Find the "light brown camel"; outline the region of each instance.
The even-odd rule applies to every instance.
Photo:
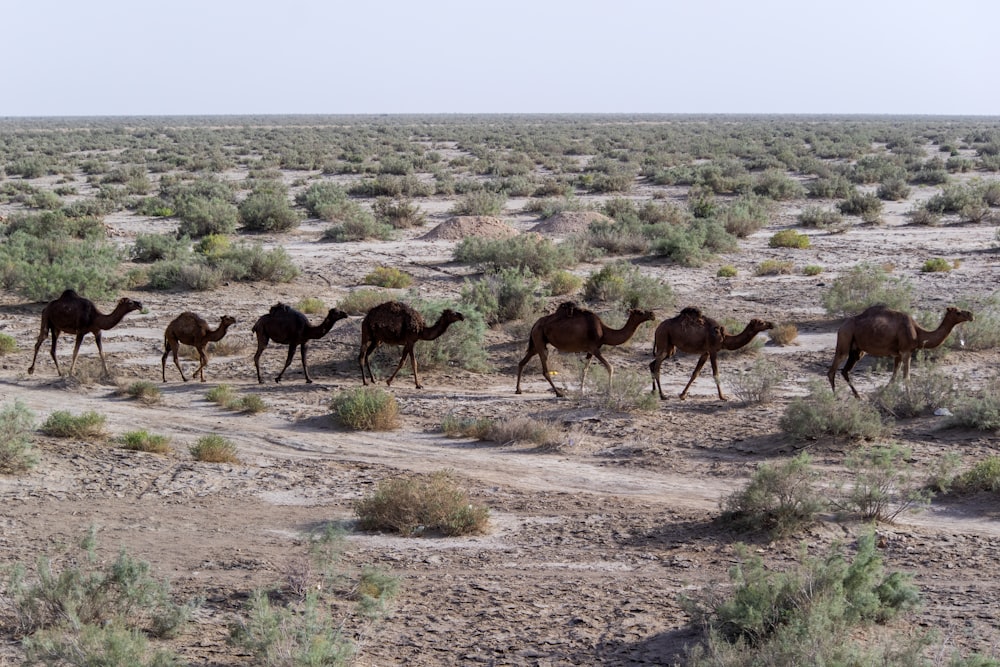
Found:
[[[834,392],[836,371],[841,361],[847,360],[841,372],[856,397],[861,397],[851,382],[849,373],[865,354],[894,357],[893,371],[889,384],[895,381],[899,367],[903,366],[903,378],[908,380],[911,355],[916,349],[931,349],[941,345],[957,324],[973,320],[972,312],[948,306],[939,327],[932,331],[927,331],[918,326],[909,314],[880,305],[875,305],[856,316],[847,318],[838,330],[835,355],[828,372],[829,381]]]
[[[180,372],[183,381],[188,382],[178,361],[178,352],[181,344],[194,346],[198,352],[200,363],[192,377],[200,376],[201,381],[205,383],[204,369],[207,365],[208,361],[205,349],[208,343],[221,340],[225,335],[229,327],[236,322],[235,318],[227,315],[221,318],[219,326],[214,330],[209,329],[207,322],[200,316],[192,312],[184,312],[178,316],[167,326],[164,336],[164,350],[161,360],[161,368],[164,382],[166,382],[165,369],[167,357],[172,351],[174,363]]]
[[[370,363],[370,354],[381,344],[404,346],[398,366],[386,382],[388,387],[409,355],[416,389],[422,388],[418,378],[413,348],[418,340],[428,341],[437,339],[455,322],[465,321],[463,315],[450,309],[445,309],[433,325],[427,326],[421,314],[408,305],[398,302],[385,302],[371,309],[364,318],[361,328],[361,342],[359,360],[364,385],[371,378],[373,385],[376,381]]]
[[[722,391],[716,355],[722,350],[736,350],[750,343],[757,334],[773,328],[773,323],[754,318],[741,333],[732,335],[726,333],[724,327],[714,319],[704,316],[698,308],[688,307],[675,317],[664,320],[657,328],[654,337],[654,359],[649,365],[653,380],[653,392],[659,391],[660,399],[665,399],[660,382],[660,371],[663,360],[674,355],[677,349],[689,354],[701,354],[689,381],[679,396],[681,400],[685,400],[690,387],[698,376],[706,361],[710,359],[713,375],[720,400],[728,400]]]
[[[259,363],[260,356],[268,344],[269,340],[273,340],[277,343],[289,346],[286,361],[282,370],[275,378],[275,383],[279,382],[292,361],[296,347],[300,347],[302,365],[306,383],[312,383],[307,366],[307,344],[309,340],[318,339],[326,335],[336,322],[347,317],[347,313],[335,308],[330,309],[324,320],[319,325],[310,325],[305,315],[292,307],[282,303],[278,303],[270,308],[269,312],[259,318],[252,328],[257,338],[257,350],[253,358],[259,383],[263,383]]]
[[[523,368],[534,356],[538,354],[544,376],[558,397],[564,397],[563,392],[556,387],[547,366],[547,345],[565,353],[586,353],[586,364],[584,368],[584,382],[587,369],[592,358],[596,358],[609,373],[609,391],[614,370],[600,352],[602,346],[607,345],[615,346],[624,344],[633,336],[639,325],[655,318],[653,311],[630,309],[626,324],[620,329],[609,329],[597,314],[566,301],[553,313],[539,318],[532,327],[526,355],[519,363],[515,393],[519,394]]]
[[[102,331],[115,327],[127,313],[144,308],[142,304],[129,298],[121,298],[112,312],[108,314],[99,312],[93,302],[79,295],[74,290],[70,289],[63,292],[60,297],[46,305],[41,314],[41,330],[36,341],[32,363],[28,370],[28,374],[33,374],[39,349],[47,337],[51,334],[52,340],[50,353],[58,374],[62,376],[56,356],[57,339],[61,333],[75,334],[76,338],[69,373],[72,376],[80,346],[85,335],[89,333],[93,334],[105,374],[109,374],[102,347]]]

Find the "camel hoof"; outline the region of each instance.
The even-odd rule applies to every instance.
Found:
[[[686,394],[680,394],[679,397],[681,401],[686,400],[687,396]]]
[[[520,395],[522,393],[520,389],[516,389],[514,393]]]
[[[305,380],[306,384],[311,384],[314,382],[310,379],[307,379]]]
[[[34,373],[34,368],[33,366],[27,370],[27,372],[30,376],[31,375]]]

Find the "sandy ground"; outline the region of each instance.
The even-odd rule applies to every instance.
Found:
[[[671,398],[650,414],[602,411],[593,395],[556,400],[533,362],[525,372],[524,394],[513,394],[516,365],[526,342],[501,327],[488,335],[492,371],[476,375],[457,368],[422,372],[422,391],[405,374],[390,388],[402,407],[402,427],[391,434],[342,431],[329,417],[329,401],[337,391],[361,384],[356,361],[360,319],[352,316],[309,347],[313,385],[305,385],[297,357],[281,385],[271,382],[285,356],[273,343],[262,358],[266,384],[255,382],[250,327],[271,303],[316,296],[333,306],[377,263],[413,272],[420,293],[456,296],[469,269],[449,262],[454,242],[414,240],[446,216],[432,210],[427,226],[390,243],[319,244],[322,223],[309,222],[292,234],[260,240],[285,246],[304,272],[292,285],[230,285],[206,294],[126,293],[147,307],[103,336],[112,378],[85,382],[58,378],[44,345],[33,377],[26,374],[42,308],[3,294],[0,329],[18,339],[19,351],[0,358],[0,404],[21,399],[42,419],[56,409],[99,412],[107,417],[107,441],[87,442],[37,437],[41,463],[27,475],[0,477],[0,562],[32,565],[40,555],[70,552],[89,526],[97,527],[100,556],[110,558],[123,546],[169,580],[178,596],[205,598],[189,629],[170,644],[193,665],[248,665],[249,657],[226,643],[227,626],[255,588],[281,586],[292,563],[304,556],[307,533],[330,523],[351,523],[354,503],[383,479],[404,471],[454,470],[492,515],[488,534],[464,538],[413,538],[349,532],[345,568],[380,565],[401,578],[401,591],[387,619],[374,627],[348,627],[359,643],[358,665],[622,665],[679,663],[684,646],[697,640],[677,597],[726,584],[737,540],[749,541],[778,568],[794,560],[800,538],[812,553],[822,553],[837,539],[851,543],[862,526],[831,519],[793,540],[770,545],[758,536],[732,536],[713,524],[722,497],[743,485],[759,462],[786,458],[802,446],[784,437],[777,424],[788,402],[827,371],[839,322],[825,315],[819,297],[841,269],[858,261],[891,262],[915,284],[919,307],[930,310],[997,289],[994,226],[907,227],[904,203],[892,205],[882,227],[855,227],[843,234],[812,233],[812,249],[792,251],[767,248],[770,234],[793,223],[796,205],[785,206],[770,227],[741,242],[741,250],[703,269],[686,269],[644,258],[642,271],[671,283],[681,305],[697,305],[714,316],[796,323],[801,334],[793,346],[765,345],[759,353],[779,363],[788,375],[777,402],[759,407],[718,401],[708,372],[695,383],[687,402]],[[1000,533],[995,503],[975,498],[901,516],[897,524],[878,526],[887,567],[912,572],[925,600],[919,611],[896,624],[901,630],[939,629],[938,647],[999,651]],[[163,329],[180,311],[191,309],[215,323],[223,313],[238,318],[228,336],[245,344],[230,356],[213,356],[205,383],[182,381],[170,366],[160,403],[150,407],[117,395],[116,388],[141,379],[159,382]],[[560,446],[548,448],[444,438],[440,419],[450,412],[464,416],[530,416],[556,423],[564,433]],[[929,472],[948,451],[973,457],[997,453],[994,434],[942,429],[943,417],[928,417],[897,423],[893,438],[912,449],[917,470]],[[952,351],[941,363],[957,376],[975,384],[994,374],[1000,354],[991,352]],[[186,449],[197,437],[218,432],[236,442],[242,464],[197,464]],[[269,411],[251,416],[227,411],[205,400],[207,389],[224,382],[266,401]],[[168,456],[126,452],[110,438],[139,427],[171,436],[175,452]],[[616,368],[646,372],[654,325],[644,325],[630,343],[608,354]],[[819,276],[754,277],[753,268],[765,258],[793,259],[797,268],[818,263],[828,270]],[[810,443],[814,459],[833,479],[841,475],[849,442]],[[663,389],[674,398],[686,382],[696,359],[682,354],[663,364]],[[107,220],[123,242],[159,223],[125,214]],[[960,268],[947,274],[921,274],[918,267],[933,255],[963,260]],[[867,393],[888,379],[865,360],[854,377],[859,390]],[[0,664],[19,664],[20,648],[10,632],[1,634]],[[97,351],[88,337],[78,365],[83,375],[97,375]],[[753,355],[731,355],[722,360],[723,377],[753,365]],[[504,220],[523,232],[538,221],[511,208]],[[720,263],[738,267],[738,278],[715,278]],[[58,350],[67,369],[72,342],[64,337]],[[576,362],[563,356],[562,377],[573,377]]]

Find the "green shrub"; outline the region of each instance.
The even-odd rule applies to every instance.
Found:
[[[752,187],[754,194],[775,200],[782,201],[804,197],[806,192],[805,188],[782,171],[769,169],[754,177]]]
[[[843,224],[843,219],[840,212],[826,209],[816,206],[806,206],[797,217],[798,223],[805,227],[824,229],[836,228]]]
[[[163,234],[141,233],[137,235],[131,251],[131,257],[134,262],[149,263],[164,260],[174,260],[182,258],[189,253],[190,239],[186,237],[178,238],[172,234]]]
[[[265,401],[260,396],[253,394],[241,396],[237,402],[226,407],[242,412],[250,414],[255,414],[266,411],[268,407]]]
[[[746,404],[762,404],[769,403],[775,399],[778,386],[786,379],[786,375],[777,364],[762,358],[756,360],[751,368],[744,372],[735,374],[728,378],[728,382],[736,398]]]
[[[583,284],[583,279],[576,275],[564,270],[557,270],[549,276],[548,283],[548,290],[550,295],[555,296],[561,296],[573,294],[579,290]]]
[[[641,308],[649,310],[658,309],[669,309],[674,306],[675,298],[670,286],[653,277],[642,275],[638,267],[627,262],[613,262],[605,265],[586,279],[583,289],[584,297],[590,301],[600,301],[627,309]]]
[[[926,260],[922,266],[921,271],[926,273],[933,272],[950,272],[954,266],[949,260],[939,257]]]
[[[811,467],[811,456],[804,452],[789,461],[774,465],[761,463],[746,487],[724,498],[722,502],[723,512],[720,519],[742,531],[755,532],[767,532],[773,537],[780,538],[794,533],[814,523],[824,507],[817,485],[820,474]]]
[[[794,271],[794,262],[788,260],[766,259],[759,264],[755,271],[755,276],[791,275]]]
[[[652,252],[684,266],[697,267],[707,262],[717,253],[732,252],[738,249],[737,238],[729,233],[721,223],[715,220],[697,219],[686,225],[672,225],[660,226],[660,232],[652,241]]]
[[[362,281],[363,284],[372,285],[385,288],[392,288],[397,289],[409,287],[413,281],[412,276],[405,272],[393,267],[379,266],[367,274]]]
[[[818,265],[806,265],[803,270],[803,274],[807,276],[814,276],[818,275],[824,271],[823,267]]]
[[[462,196],[455,204],[451,210],[451,214],[463,216],[497,216],[502,212],[508,197],[502,193],[482,191],[475,191]]]
[[[55,437],[82,439],[98,438],[104,435],[104,429],[106,417],[94,411],[88,411],[78,415],[73,415],[68,411],[55,411],[44,421],[40,428],[43,433]]]
[[[953,384],[953,376],[934,366],[930,366],[919,374],[913,374],[907,382],[898,382],[889,384],[873,393],[872,403],[883,415],[897,419],[903,419],[932,414],[936,408],[951,407],[955,400],[955,390]]]
[[[17,343],[14,337],[5,333],[0,333],[0,356],[2,356],[13,353],[17,350]]]
[[[804,249],[810,247],[810,240],[808,235],[803,234],[791,229],[786,229],[775,233],[769,240],[769,247],[776,248],[791,248]]]
[[[545,447],[553,445],[558,441],[559,431],[550,424],[527,416],[497,419],[491,418],[464,419],[449,413],[442,422],[442,432],[451,437],[467,437],[479,440],[496,442],[503,445],[519,442],[526,442]]]
[[[822,304],[831,316],[852,316],[858,314],[870,306],[880,303],[897,310],[909,310],[913,288],[905,278],[893,278],[882,268],[871,264],[863,263],[853,267],[835,280],[828,291],[822,295]]]
[[[994,379],[976,393],[959,398],[952,407],[953,415],[948,422],[949,426],[976,429],[982,431],[1000,431],[1000,381]]]
[[[487,527],[489,516],[489,508],[471,503],[467,493],[448,471],[440,471],[427,475],[412,475],[390,478],[380,482],[375,492],[358,502],[355,509],[361,530],[387,530],[410,536],[438,532],[448,536],[456,536],[483,533]]]
[[[911,189],[903,178],[892,178],[883,182],[878,188],[876,194],[879,199],[891,201],[905,201],[910,195]]]
[[[317,218],[328,221],[332,221],[338,218],[340,213],[349,202],[348,195],[345,189],[336,183],[325,181],[314,183],[307,189],[296,196],[296,203],[304,207],[310,217]]]
[[[462,302],[470,305],[481,313],[489,326],[512,320],[527,319],[542,308],[542,300],[537,294],[540,289],[540,281],[529,271],[517,268],[509,268],[490,273],[475,281],[466,280],[461,292]]]
[[[189,451],[196,461],[218,463],[231,463],[236,464],[240,463],[237,453],[236,445],[231,441],[217,434],[211,434],[199,438],[197,442],[189,447]]]
[[[353,202],[348,202],[352,205],[345,210],[336,223],[323,232],[323,240],[335,242],[351,242],[369,239],[388,240],[394,237],[394,230],[390,225],[379,223],[371,213]]]
[[[846,491],[842,489],[837,505],[842,510],[858,516],[863,520],[872,520],[892,523],[901,512],[930,504],[930,491],[914,482],[914,472],[909,462],[911,451],[896,444],[886,446],[878,445],[852,452],[845,463],[853,478]]]
[[[378,197],[372,205],[373,213],[377,222],[381,224],[386,224],[395,229],[402,229],[425,225],[426,217],[419,207],[409,199],[395,199],[388,197]]]
[[[153,383],[149,381],[137,381],[124,388],[123,393],[127,396],[148,405],[156,404],[161,400],[162,394],[159,388]]]
[[[299,225],[300,221],[299,215],[292,209],[285,195],[281,192],[266,190],[255,191],[240,203],[238,209],[239,217],[244,229],[257,232],[282,232],[293,229]]]
[[[463,311],[464,320],[451,325],[446,333],[433,341],[423,341],[414,348],[419,369],[429,369],[457,367],[474,372],[482,372],[488,370],[489,366],[485,339],[487,327],[484,317],[477,309]],[[446,308],[462,311],[457,304],[446,300],[417,301],[410,303],[421,312],[428,323],[434,323]]]
[[[229,237],[221,234],[210,234],[201,238],[194,246],[194,252],[205,257],[210,261],[223,257],[232,250],[232,243]]]
[[[34,450],[32,433],[35,423],[35,417],[32,411],[18,399],[11,403],[5,404],[0,411],[0,473],[9,474],[25,472],[35,466],[38,460]]]
[[[649,374],[625,366],[616,368],[609,386],[607,373],[603,367],[597,366],[589,376],[587,382],[591,389],[588,393],[599,406],[605,410],[622,413],[641,412],[651,412],[659,409],[659,400],[656,394],[649,392]]]
[[[82,625],[77,632],[68,632],[60,629],[42,630],[24,639],[25,656],[30,664],[75,665],[82,667],[97,665],[104,667],[178,667],[183,664],[181,658],[169,650],[153,649],[145,634],[136,629],[126,627],[119,621],[100,626],[89,624]]]
[[[1000,493],[1000,456],[991,455],[977,462],[969,469],[955,477],[950,486],[953,492],[961,494],[968,494],[984,492]]]
[[[239,219],[239,212],[236,206],[226,199],[193,195],[183,195],[175,201],[175,211],[181,222],[178,227],[178,234],[197,238],[211,234],[231,234],[235,232]]]
[[[152,434],[144,429],[127,432],[120,437],[121,446],[125,449],[152,453],[163,454],[171,453],[172,450],[169,444],[169,437],[158,434]]]
[[[951,335],[945,345],[972,350],[985,350],[1000,346],[1000,293],[994,293],[986,298],[975,301],[969,304],[963,304],[963,308],[971,310],[975,315],[975,320],[963,323],[955,332],[959,335]],[[936,328],[938,322],[934,322],[931,327]]]
[[[295,308],[305,314],[315,314],[328,312],[328,310],[323,300],[317,297],[307,297],[302,299],[296,304]]]
[[[856,192],[837,204],[839,212],[845,215],[855,215],[860,216],[867,222],[872,222],[876,221],[881,213],[883,206],[882,202],[875,194],[862,194]]]
[[[364,289],[357,289],[350,292],[338,302],[337,307],[350,315],[363,315],[367,314],[369,310],[380,304],[393,299],[393,295],[382,290]]]
[[[525,269],[542,278],[549,276],[558,269],[569,267],[577,263],[573,248],[566,244],[557,244],[542,236],[525,234],[503,239],[487,239],[479,237],[465,237],[455,248],[453,257],[454,261],[475,265],[485,271],[497,271],[508,268],[516,268]]]
[[[49,301],[59,296],[65,289],[70,288],[93,299],[107,299],[116,295],[123,281],[119,271],[121,256],[117,246],[103,239],[78,239],[62,236],[33,236],[22,229],[8,236],[5,243],[0,243],[0,263],[3,286],[14,291],[22,297],[35,301]]]
[[[399,408],[396,398],[381,388],[365,386],[339,392],[331,402],[331,412],[336,421],[344,427],[355,430],[380,431],[393,430],[399,427]]]
[[[810,382],[809,396],[794,398],[787,407],[779,423],[784,432],[799,440],[815,439],[825,435],[854,439],[869,439],[883,436],[887,431],[887,426],[883,422],[877,409],[869,404],[855,399],[844,391],[837,395],[831,391],[826,383],[819,381]]]
[[[736,267],[732,265],[722,265],[718,270],[716,276],[724,278],[736,277],[738,273]]]

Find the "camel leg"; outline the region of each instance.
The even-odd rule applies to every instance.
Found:
[[[838,368],[841,362],[847,356],[839,352],[836,352],[832,363],[827,373],[830,385],[833,392],[836,393],[835,383],[835,379]]]
[[[586,377],[588,373],[593,357],[592,353],[587,353],[585,357],[584,364],[582,371],[581,380],[581,386],[580,390],[581,396],[585,394],[585,387]]]
[[[717,358],[715,354],[711,354],[710,359],[713,375],[717,388],[719,398],[724,401],[729,399],[723,394],[721,387],[721,380],[717,362]]]
[[[303,341],[300,346],[302,367],[305,378],[307,384],[313,383],[313,381],[309,375],[307,365],[307,341]]]
[[[201,382],[205,382],[204,369],[208,362],[207,355],[203,348],[199,347],[197,350],[199,354],[199,359],[200,363],[199,367],[195,372],[192,377],[200,374],[200,378]],[[183,372],[182,377],[183,379]]]
[[[71,360],[71,365],[67,375],[72,376],[80,347],[83,339],[84,333],[81,333],[76,336],[74,347]],[[55,345],[53,345],[52,356],[55,362],[55,352],[54,354]],[[102,355],[101,354],[103,360],[103,353]]]
[[[294,343],[289,345],[289,347],[284,366],[280,373],[276,376],[275,380],[276,384],[280,382],[282,378],[284,373],[290,365],[293,359],[295,351],[296,346]]]
[[[404,348],[398,364],[394,371],[388,379],[387,382],[387,386],[391,386],[392,381],[401,368],[408,355],[412,356],[413,352],[412,353],[413,345],[408,343]],[[414,373],[415,371],[415,363],[414,365]]]
[[[669,352],[667,353],[657,353],[653,360],[649,365],[650,370],[653,378],[653,385],[652,392],[655,393],[658,391],[660,399],[664,400],[667,398],[662,391],[661,380],[660,376],[662,363],[665,358],[670,356]]]
[[[551,378],[551,374],[548,368],[547,361],[547,350],[543,349],[538,350],[538,354],[542,369],[543,375],[547,380],[558,398],[564,397],[564,393],[554,385],[554,383]]]
[[[27,371],[29,375],[33,374],[35,368],[38,352],[42,344],[46,339],[50,333],[48,327],[43,325],[42,329],[36,341],[34,349],[34,353],[31,365]],[[53,331],[52,334],[54,340],[58,335],[58,333]],[[53,350],[52,356],[55,360],[55,355]],[[58,373],[58,364],[56,367]]]
[[[422,386],[419,381],[417,371],[417,366],[415,360],[415,356],[413,348],[411,347],[409,356],[411,361],[411,366],[414,378],[415,386],[418,390],[422,388]]]
[[[260,370],[259,361],[262,353],[268,344],[268,338],[265,336],[258,335],[258,347],[254,357],[254,363],[257,375],[258,383],[261,384],[263,383]]]
[[[517,379],[515,393],[520,394],[522,393],[520,388],[522,373],[524,367],[536,353],[532,342],[529,341],[527,353],[523,359],[519,362],[518,367]]]
[[[857,400],[861,398],[850,378],[850,372],[865,354],[860,349],[853,348],[848,355],[847,360],[841,372]]]
[[[373,341],[367,344],[367,349],[365,341],[362,344],[361,353],[359,356],[359,363],[361,367],[362,377],[364,386],[367,384],[366,368],[373,384],[376,382],[370,363],[370,356],[379,345],[378,341]]]
[[[610,396],[612,388],[613,373],[613,369],[603,356],[597,351],[592,355],[603,365],[607,372],[609,377],[609,384],[608,391]],[[588,360],[588,366],[589,364],[589,358]]]
[[[96,344],[102,364],[104,375],[110,375],[108,368],[106,364],[106,359],[102,347],[102,340],[101,331],[99,330],[94,333],[94,335]]]
[[[703,353],[700,357],[693,372],[689,381],[679,396],[681,400],[685,400],[690,387],[698,376],[709,357],[709,353]]]

